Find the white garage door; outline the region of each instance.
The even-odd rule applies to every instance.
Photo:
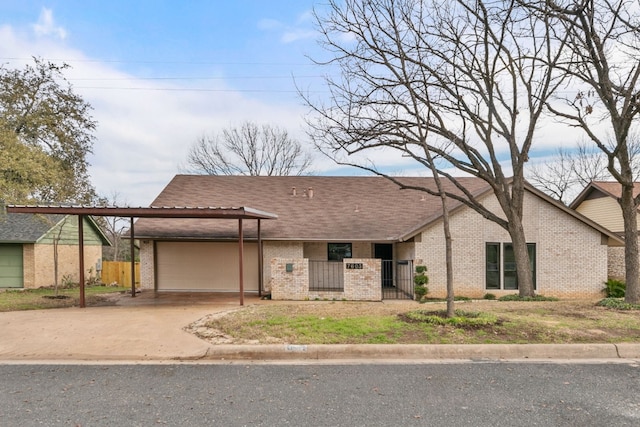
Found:
[[[238,243],[206,242],[156,242],[156,249],[157,287],[158,291],[206,291],[239,292],[239,254]],[[254,243],[244,243],[243,279],[245,291],[257,291],[259,286],[258,259],[258,245]]]

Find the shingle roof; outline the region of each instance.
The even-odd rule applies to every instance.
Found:
[[[262,221],[262,238],[267,239],[300,240],[393,241],[441,216],[441,199],[416,190],[400,190],[396,184],[382,177],[284,176],[275,177],[263,176],[227,176],[177,175],[153,202],[151,206],[206,206],[231,207],[245,206],[278,214],[277,220]],[[140,218],[135,224],[135,235],[139,238],[231,238],[237,235],[237,222],[225,220],[161,219]],[[487,184],[477,178],[459,178],[472,193],[480,193],[489,189]],[[404,184],[436,188],[433,179],[424,177],[399,178]],[[246,221],[244,228],[246,237],[256,237],[255,221]],[[447,183],[448,189],[453,189],[453,184]],[[453,207],[460,204],[451,202]]]
[[[55,225],[64,218],[64,215],[46,215],[5,213],[0,215],[0,243],[34,243],[51,229]]]
[[[613,198],[619,198],[621,195],[621,184],[616,181],[592,181],[576,198],[569,206],[574,209],[587,198],[596,191]],[[640,182],[635,182],[634,187],[633,196],[636,197],[640,192]]]

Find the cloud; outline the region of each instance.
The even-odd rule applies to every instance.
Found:
[[[38,21],[38,22],[32,25],[34,32],[37,36],[53,36],[61,40],[65,40],[67,36],[67,32],[62,26],[56,26],[53,16],[52,9],[42,8]]]
[[[317,37],[318,33],[310,27],[313,15],[311,11],[307,11],[298,16],[295,24],[290,25],[274,19],[267,18],[263,19],[258,22],[258,28],[264,31],[276,32],[280,32],[280,40],[286,44],[295,42],[300,40],[311,39]]]
[[[40,37],[32,38],[18,28],[0,24],[0,57],[7,68],[22,68],[31,61],[32,56],[66,62],[72,66],[64,72],[75,92],[92,105],[92,116],[98,122],[93,152],[89,157],[91,182],[101,196],[117,193],[132,206],[149,205],[175,174],[179,173],[179,165],[185,158],[191,144],[204,134],[216,133],[227,127],[249,120],[257,120],[287,129],[291,135],[304,141],[305,137],[301,131],[305,109],[298,101],[277,103],[257,99],[254,94],[234,91],[227,82],[216,80],[205,88],[195,88],[186,83],[147,80],[120,69],[122,64],[103,61],[61,42],[60,38]],[[41,16],[38,25],[49,18]]]

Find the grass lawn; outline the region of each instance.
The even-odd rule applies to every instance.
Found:
[[[462,344],[505,343],[599,343],[640,342],[640,310],[616,310],[596,305],[597,301],[564,301],[532,302],[474,301],[456,303],[459,317],[447,323],[437,316],[445,307],[443,303],[421,304],[413,302],[368,303],[350,302],[274,302],[270,304],[250,306],[221,315],[212,316],[207,325],[209,333],[200,335],[212,342],[239,343],[345,344],[378,343],[413,344]]]
[[[58,295],[64,298],[53,298],[56,292],[51,288],[25,289],[12,289],[0,291],[0,312],[24,310],[30,310],[79,306],[79,287],[72,287],[74,288],[58,289]],[[126,291],[131,288],[104,286],[87,286],[85,289],[85,301],[86,305],[98,305],[105,300],[104,294]]]

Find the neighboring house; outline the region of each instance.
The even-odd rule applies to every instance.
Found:
[[[79,262],[77,217],[60,215],[18,214],[6,213],[3,209],[0,213],[0,288],[35,288],[54,285],[54,243],[57,243],[58,261],[58,280],[61,285],[63,277],[78,282]],[[93,219],[85,216],[84,229],[85,254],[84,259],[88,277],[96,274],[95,264],[102,256],[102,245],[109,245],[110,243]]]
[[[624,226],[622,212],[621,208],[617,200],[621,195],[621,186],[618,182],[604,181],[594,181],[589,184],[576,198],[570,205],[570,208],[574,209],[581,214],[624,238]],[[609,278],[624,280],[625,274],[624,246],[613,246],[609,248]],[[640,193],[640,183],[634,183],[634,197]],[[639,222],[640,228],[640,218],[638,218]]]
[[[325,299],[378,300],[386,298],[411,298],[413,294],[412,274],[416,264],[428,267],[430,297],[446,296],[445,246],[440,199],[415,190],[400,190],[397,185],[382,177],[289,176],[284,177],[220,176],[195,176],[177,175],[151,204],[158,207],[247,207],[277,214],[277,219],[262,221],[259,241],[256,221],[244,221],[244,281],[246,290],[258,292],[261,282],[274,299]],[[141,287],[162,291],[237,291],[239,273],[238,252],[238,226],[234,221],[215,219],[187,219],[141,218],[135,223],[135,237],[141,241]],[[607,246],[623,245],[618,236],[528,185],[525,192],[524,223],[537,293],[561,297],[599,297],[607,277]],[[455,294],[479,299],[489,292],[498,296],[517,292],[517,281],[510,238],[506,231],[460,203],[450,200]],[[492,211],[499,212],[498,203],[487,184],[475,178],[460,178],[466,187]],[[404,183],[435,188],[433,178],[400,178]]]

